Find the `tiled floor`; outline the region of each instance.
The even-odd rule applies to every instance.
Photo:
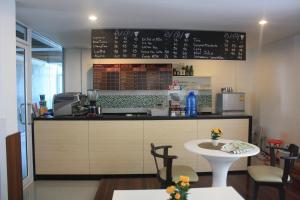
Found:
[[[99,181],[36,181],[24,190],[24,200],[93,200],[99,185]]]

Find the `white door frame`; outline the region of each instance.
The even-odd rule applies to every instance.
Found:
[[[32,125],[31,127],[32,121],[31,115],[32,105],[32,77],[31,52],[31,30],[27,28],[27,41],[22,40],[18,38],[17,39],[16,46],[24,49],[25,51],[25,86],[26,110],[26,134],[27,156],[27,163],[28,175],[23,181],[23,187],[24,189],[28,186],[33,182],[33,168],[32,147]]]

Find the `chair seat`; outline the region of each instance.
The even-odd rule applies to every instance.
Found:
[[[270,166],[258,165],[260,166],[249,166],[248,168],[248,172],[251,177],[257,182],[271,182],[282,183],[282,179],[283,171],[281,168]],[[288,181],[290,181],[290,176],[288,176]]]
[[[198,180],[198,176],[197,174],[191,167],[183,165],[174,165],[172,168],[172,173],[173,179],[172,177],[173,182],[178,182],[180,176],[188,176],[190,180],[190,182],[197,182]],[[160,169],[159,172],[161,179],[166,180],[166,167],[164,167]]]

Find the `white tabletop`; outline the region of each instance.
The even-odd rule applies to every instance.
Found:
[[[202,139],[198,140],[193,140],[185,143],[184,145],[186,149],[194,153],[195,153],[206,156],[215,157],[229,158],[242,157],[246,157],[255,155],[259,153],[260,151],[259,147],[256,146],[252,144],[248,143],[250,145],[254,148],[253,149],[247,152],[238,154],[236,154],[220,151],[222,150],[212,150],[204,148],[202,148],[198,146],[200,143],[211,142],[211,139]],[[233,140],[228,140],[220,139],[219,142],[222,143],[230,143],[235,141]]]
[[[191,200],[245,200],[241,196],[234,188],[230,187],[212,187],[210,188],[191,188],[189,191],[188,199]],[[150,190],[116,190],[114,191],[112,200],[166,200],[169,198],[169,194],[166,193],[166,190],[162,189],[154,189]]]

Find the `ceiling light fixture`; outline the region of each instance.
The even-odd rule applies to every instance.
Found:
[[[90,15],[89,18],[89,20],[94,21],[96,21],[98,19],[97,16],[93,15]]]
[[[268,23],[269,22],[265,20],[261,20],[258,22],[260,25],[264,25]]]

